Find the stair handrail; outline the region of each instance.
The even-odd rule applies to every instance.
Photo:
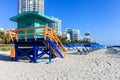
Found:
[[[6,31],[8,32],[8,41],[9,43],[11,39],[14,44],[14,38],[17,39],[18,39],[17,36],[17,31],[15,30],[10,30]]]
[[[46,37],[49,37],[50,39],[55,41],[57,45],[57,47],[63,51],[64,53],[64,57],[65,55],[66,49],[64,47],[62,43],[58,37],[56,32],[51,28],[47,27],[48,29],[48,33],[47,31]]]
[[[39,27],[29,28],[22,28],[14,30],[9,30],[8,33],[8,41],[12,40],[13,43],[14,41],[14,37],[18,42],[18,36],[24,36],[25,37],[25,41],[27,41],[28,37],[26,36],[30,35],[34,35],[34,39],[36,40],[36,35],[38,34],[42,34],[42,36],[43,34],[45,41],[47,37],[51,39],[49,40],[54,40],[56,43],[58,48],[62,50],[64,53],[64,57],[65,55],[66,50],[62,43],[58,37],[56,32],[51,28],[46,26],[37,26]],[[41,32],[36,32],[36,29],[40,29],[38,28],[43,28],[43,31]],[[28,30],[34,30],[34,33],[27,33]],[[18,34],[19,31],[24,31],[24,34]]]

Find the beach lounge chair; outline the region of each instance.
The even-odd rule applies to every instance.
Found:
[[[85,48],[89,54],[90,51],[91,52],[90,48],[89,47],[85,47]]]
[[[113,52],[116,54],[118,54],[119,51],[115,48],[113,48]]]
[[[94,49],[90,47],[91,48],[89,48],[91,52],[95,50]]]
[[[83,49],[78,49],[77,48],[78,54],[83,55],[84,55],[84,51],[81,50]]]
[[[85,47],[83,48],[82,49],[84,53],[84,55],[88,54],[88,49],[87,51]]]

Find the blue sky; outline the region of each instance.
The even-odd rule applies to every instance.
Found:
[[[92,36],[94,41],[104,44],[115,44],[120,45],[120,0],[45,0],[45,14],[49,16],[54,16],[62,20],[62,30],[64,33],[65,29],[65,28],[69,28],[80,29],[81,33],[81,35],[85,35],[83,34],[88,31],[91,32]],[[16,28],[16,23],[10,21],[9,18],[16,15],[17,13],[17,0],[1,0],[0,5],[0,27],[4,27],[5,29]]]

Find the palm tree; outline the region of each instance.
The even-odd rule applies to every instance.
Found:
[[[1,43],[7,43],[7,34],[5,32],[1,31],[0,32],[0,37]]]

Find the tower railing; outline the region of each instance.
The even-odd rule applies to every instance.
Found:
[[[23,38],[24,36],[24,40],[27,42],[29,38],[28,36],[32,36],[31,35],[35,37],[32,38],[36,41],[37,41],[37,37],[35,36],[39,35],[42,35],[45,41],[47,37],[48,38],[52,41],[53,39],[55,42],[57,47],[62,51],[64,56],[65,56],[66,49],[65,48],[57,35],[57,34],[52,28],[45,26],[38,26],[40,27],[28,28],[22,28],[14,30],[9,30],[8,33],[8,41],[10,42],[12,39],[13,43],[15,39],[17,42],[21,39],[18,38],[22,36]],[[27,32],[31,30],[34,32]],[[18,32],[24,32],[22,34]],[[42,29],[40,31],[37,29]],[[37,30],[39,31],[36,31]]]

